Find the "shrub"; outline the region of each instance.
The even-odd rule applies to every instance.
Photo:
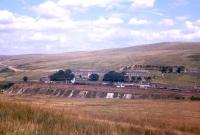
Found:
[[[11,82],[9,82],[7,83],[0,84],[0,89],[8,89],[15,84]]]
[[[200,101],[200,97],[192,96],[191,95],[190,100],[195,101]]]
[[[92,81],[98,81],[99,79],[99,75],[97,74],[92,74],[89,76],[89,80]]]
[[[186,98],[181,96],[176,96],[175,99],[178,100],[184,100]]]
[[[125,78],[124,73],[120,73],[113,71],[111,71],[107,73],[104,75],[103,81],[116,82],[124,82],[125,80]]]
[[[27,82],[28,81],[28,77],[26,76],[24,76],[23,79],[24,82]]]
[[[75,76],[70,69],[66,69],[65,72],[65,77],[67,81],[69,81],[73,80]]]
[[[63,70],[59,70],[59,71],[49,76],[50,80],[53,81],[71,81],[75,76],[70,69],[68,69],[64,71]]]

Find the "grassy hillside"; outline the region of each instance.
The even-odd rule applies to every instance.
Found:
[[[27,55],[11,56],[7,56],[2,62],[9,65],[15,66],[21,69],[54,69],[61,68],[84,69],[116,69],[127,65],[142,64],[165,65],[180,65],[196,67],[200,67],[200,43],[182,43],[176,42],[174,43],[161,43],[149,45],[136,46],[132,47],[115,49],[102,50],[98,51],[86,52],[74,52],[58,54],[42,55],[43,54],[37,55]]]
[[[14,67],[20,70],[27,70],[22,72],[5,72],[0,73],[0,81],[7,80],[18,80],[25,76],[29,76],[30,79],[37,79],[43,76],[48,76],[52,70],[64,69],[68,68],[75,69],[118,69],[125,66],[137,64],[165,65],[169,65],[173,66],[178,65],[182,65],[188,67],[196,67],[200,68],[200,43],[189,42],[185,43],[181,42],[175,42],[171,43],[161,43],[123,48],[111,49],[95,51],[87,52],[72,52],[57,54],[39,54],[8,56],[0,56],[0,62],[5,65],[0,65],[0,68],[6,65]],[[199,74],[197,75],[189,74],[175,75],[177,74],[166,75],[164,79],[160,73],[156,73],[156,79],[154,79],[154,82],[169,84],[180,86],[194,86],[196,85],[200,86],[200,78]]]

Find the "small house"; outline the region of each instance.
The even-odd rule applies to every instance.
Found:
[[[47,77],[41,77],[39,80],[39,82],[44,83],[50,83],[51,82],[49,78]]]

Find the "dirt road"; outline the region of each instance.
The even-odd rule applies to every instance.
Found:
[[[7,66],[9,65],[4,64],[1,62],[0,61],[0,65],[4,66],[10,69],[11,70],[15,71],[16,72],[24,72],[25,70],[18,69],[12,66]]]
[[[11,66],[4,64],[1,62],[0,61],[0,66],[3,66],[9,68],[9,69],[14,71],[17,72],[31,72],[29,71],[34,72],[55,72],[61,69],[43,69],[29,70],[25,70],[19,69],[13,66]]]

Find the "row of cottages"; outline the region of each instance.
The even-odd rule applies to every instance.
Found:
[[[98,74],[99,76],[99,81],[102,81],[104,76],[107,72],[110,72],[106,70],[93,71],[89,71],[75,70],[73,72],[75,76],[75,80],[78,81],[87,81],[89,78],[91,74]],[[132,77],[141,77],[142,80],[145,80],[146,77],[150,77],[150,73],[147,71],[132,71],[130,72],[126,72],[125,77],[126,75],[129,81],[130,79],[131,81]],[[39,81],[42,82],[46,83],[50,83],[50,81],[48,77],[41,77]]]
[[[100,78],[99,77],[100,81],[103,80],[104,75],[108,72],[110,72],[105,70],[97,71],[83,71],[77,70],[79,71],[73,71],[73,73],[74,73],[77,80],[88,80],[90,75],[93,74],[98,74]],[[143,79],[147,77],[150,77],[150,72],[148,71],[142,70],[144,71],[139,70],[137,71],[133,71],[127,72],[126,71],[125,76],[127,76],[131,81],[132,77],[141,77]]]
[[[73,70],[75,71],[72,71],[75,76],[75,80],[73,81],[82,81],[80,82],[87,81],[88,80],[91,74],[98,74],[99,76],[99,80],[102,81],[104,76],[108,71],[103,70],[99,71],[92,71],[86,70],[88,71],[77,70]],[[41,82],[46,83],[51,83],[50,79],[48,78],[50,77],[42,77],[38,80]]]
[[[91,74],[98,74],[99,76],[99,80],[103,80],[104,75],[109,71],[105,70],[94,71],[93,69],[93,71],[89,70],[83,71],[79,70],[76,70],[72,72],[76,75],[75,76],[76,80],[88,80]]]
[[[140,78],[144,80],[146,77],[150,77],[150,72],[148,71],[142,70],[144,71],[139,70],[137,71],[126,72],[126,75],[130,81],[132,78],[133,77],[142,77]]]
[[[183,66],[165,66],[151,65],[130,65],[132,66],[128,66],[121,68],[126,71],[127,70],[155,70],[159,71],[163,68],[169,68],[173,71],[172,72],[176,73],[177,72],[186,72],[186,68]]]
[[[192,73],[199,73],[200,71],[200,69],[196,68],[187,68],[186,67],[185,72]]]

